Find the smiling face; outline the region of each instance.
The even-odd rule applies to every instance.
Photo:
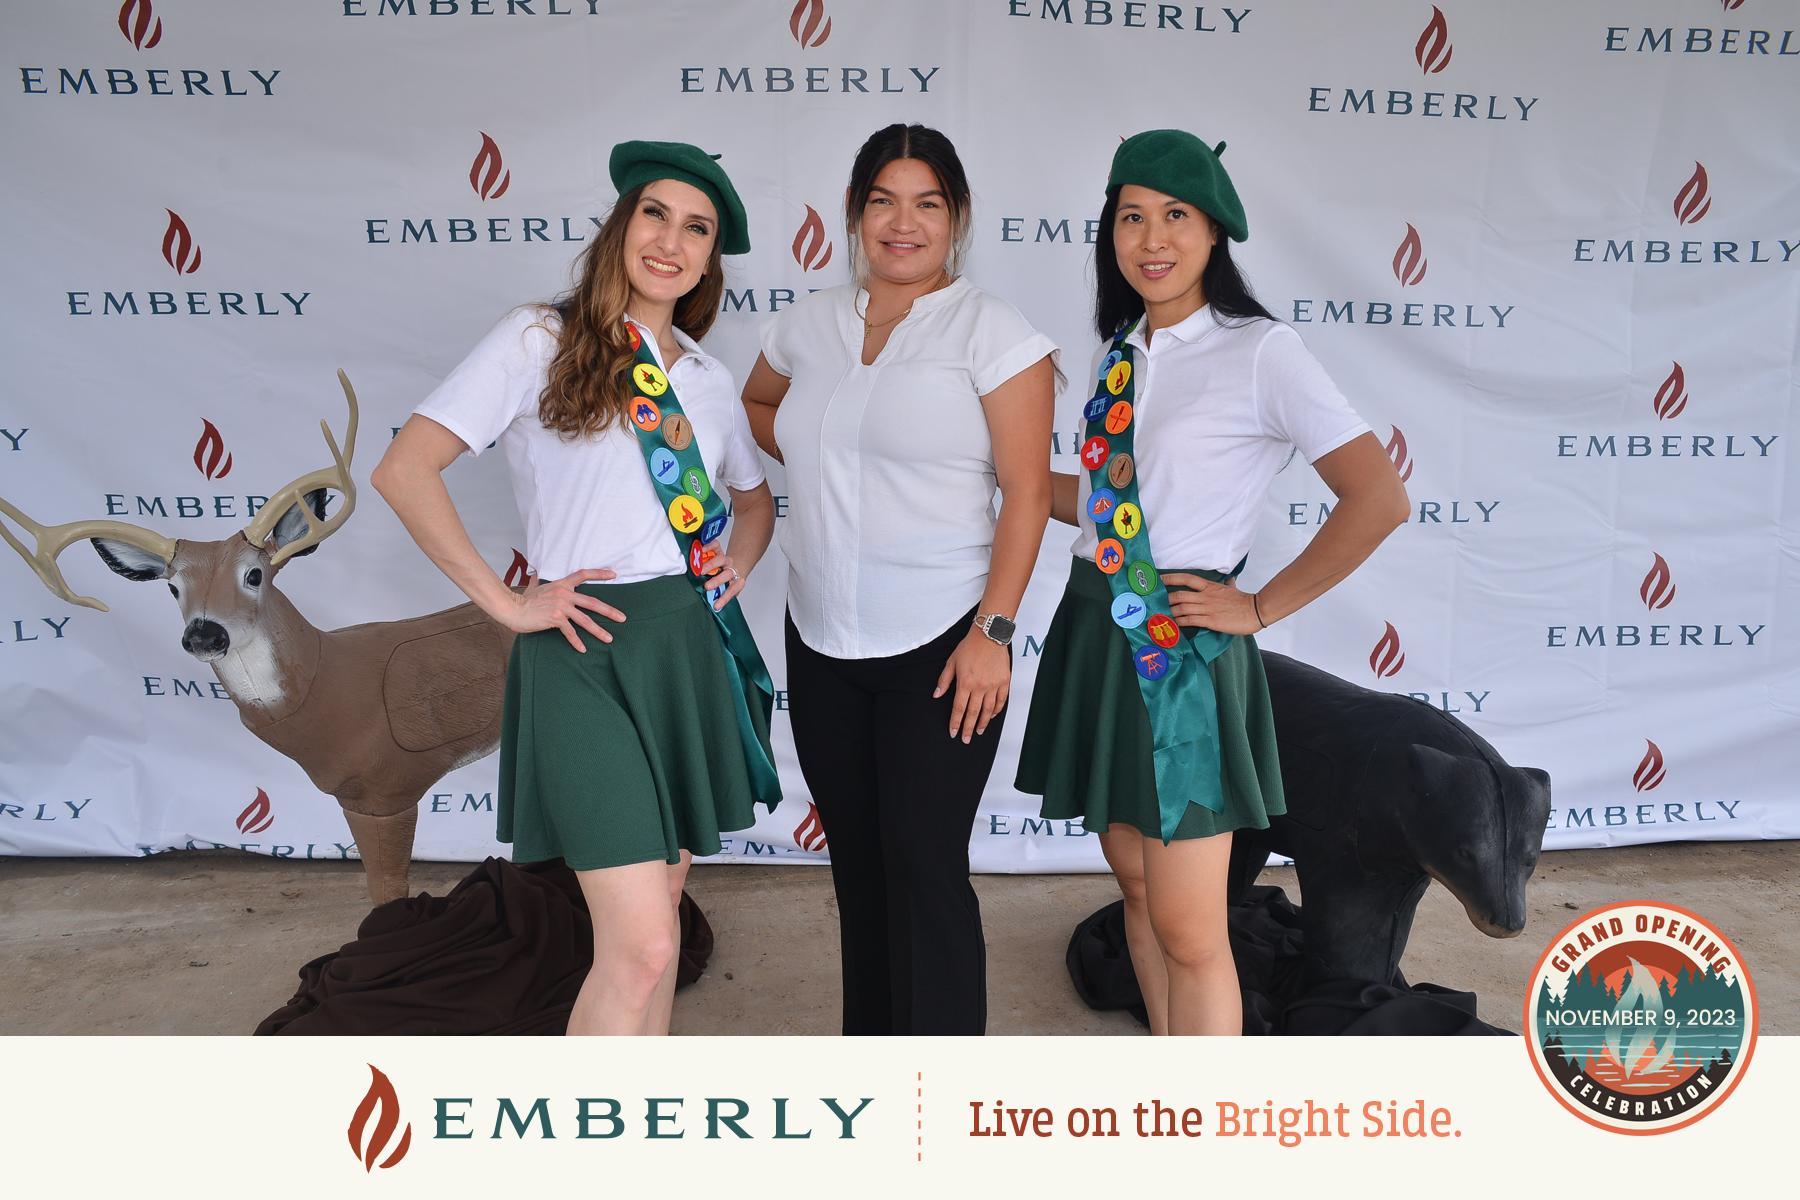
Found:
[[[945,266],[956,240],[956,224],[947,195],[933,170],[921,160],[907,158],[891,161],[878,172],[858,222],[859,238],[872,275],[892,284],[903,285],[935,279]]]
[[[1214,221],[1192,205],[1141,185],[1127,184],[1121,188],[1112,233],[1117,265],[1126,282],[1143,298],[1146,306],[1171,306],[1190,298],[1195,309],[1205,302],[1200,280],[1219,236]]]
[[[625,230],[623,249],[625,271],[632,293],[632,311],[672,305],[699,284],[713,259],[718,235],[718,217],[713,204],[703,191],[687,183],[664,178],[645,185]]]

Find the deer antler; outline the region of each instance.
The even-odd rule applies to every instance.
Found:
[[[0,537],[20,554],[52,592],[68,602],[103,612],[110,611],[107,605],[95,598],[75,594],[64,578],[55,560],[73,542],[86,538],[105,538],[126,543],[160,556],[166,561],[174,559],[176,541],[144,528],[110,520],[87,520],[46,527],[34,521],[1,497],[0,511],[37,539],[35,552],[30,550],[1,522]]]
[[[279,566],[299,552],[317,544],[336,531],[354,510],[355,487],[350,468],[358,428],[359,408],[353,387],[341,368],[337,374],[348,403],[349,413],[344,448],[341,452],[327,422],[321,420],[321,428],[335,465],[317,470],[292,481],[273,496],[242,531],[243,536],[255,546],[262,547],[286,511],[296,505],[307,527],[305,534],[274,551],[270,566]],[[335,489],[344,495],[338,513],[322,521],[315,516],[305,501],[306,494],[321,487]]]

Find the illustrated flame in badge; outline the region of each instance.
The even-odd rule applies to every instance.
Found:
[[[1654,741],[1646,740],[1647,750],[1637,767],[1632,778],[1635,789],[1639,792],[1653,790],[1663,782],[1666,776],[1664,755]]]
[[[799,848],[812,852],[818,852],[826,849],[827,841],[820,815],[816,804],[810,804],[807,816],[792,830],[795,843]]]
[[[1694,171],[1678,192],[1673,203],[1673,211],[1680,224],[1693,225],[1707,215],[1711,203],[1708,193],[1708,175],[1702,163],[1696,161]]]
[[[389,1078],[371,1064],[372,1080],[368,1090],[355,1112],[348,1128],[349,1143],[354,1155],[365,1164],[365,1172],[372,1172],[380,1155],[386,1148],[399,1123],[400,1107],[396,1092]],[[411,1126],[408,1122],[394,1152],[378,1165],[383,1169],[391,1168],[404,1158],[410,1147]],[[363,1136],[371,1116],[376,1116],[375,1125],[365,1146]]]
[[[1415,286],[1425,279],[1428,263],[1423,251],[1421,238],[1414,226],[1408,222],[1406,234],[1395,253],[1392,265],[1394,276],[1402,286]]]
[[[524,586],[528,582],[531,570],[525,557],[517,548],[512,549],[512,560],[504,575],[503,581],[508,588]]]
[[[1369,659],[1370,668],[1378,678],[1391,678],[1404,667],[1405,656],[1401,648],[1398,632],[1392,622],[1386,622],[1384,633],[1372,650]]]
[[[832,21],[826,14],[823,0],[797,0],[790,17],[790,32],[801,48],[816,48],[823,45],[830,36]]]
[[[167,263],[179,273],[191,274],[197,271],[201,262],[201,251],[184,219],[171,210],[166,209],[169,219],[162,245],[162,255]]]
[[[1670,569],[1664,558],[1659,553],[1654,555],[1654,563],[1640,585],[1639,593],[1648,610],[1659,610],[1668,606],[1675,596],[1676,590]]]
[[[1440,9],[1434,5],[1432,17],[1422,32],[1415,46],[1415,58],[1424,74],[1428,75],[1442,72],[1449,65],[1454,47],[1450,44],[1446,18]]]
[[[160,41],[162,34],[161,19],[155,16],[151,0],[125,0],[119,11],[118,24],[122,34],[139,50],[154,48]]]
[[[796,232],[792,244],[792,254],[795,261],[803,270],[812,271],[822,270],[831,261],[833,246],[827,237],[823,219],[812,206],[806,205],[806,218]]]
[[[196,468],[209,480],[221,479],[228,475],[232,467],[232,456],[226,451],[222,436],[211,421],[203,418],[203,431],[194,448],[193,459]]]
[[[482,201],[502,198],[510,186],[510,171],[505,168],[501,152],[493,137],[481,130],[482,144],[472,163],[469,177],[470,185]]]
[[[235,819],[235,824],[240,833],[248,835],[262,833],[269,829],[273,824],[272,804],[265,790],[258,788],[255,798]]]
[[[1685,389],[1685,374],[1680,362],[1673,362],[1671,371],[1656,393],[1654,400],[1654,409],[1660,420],[1669,420],[1675,418],[1684,410],[1688,400],[1688,396]]]
[[[1386,445],[1386,450],[1398,473],[1400,479],[1403,483],[1409,480],[1413,471],[1413,464],[1408,451],[1406,440],[1401,430],[1396,426],[1391,426],[1392,434]]]

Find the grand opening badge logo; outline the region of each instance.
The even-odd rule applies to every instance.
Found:
[[[1648,900],[1604,906],[1577,919],[1554,939],[1534,969],[1525,1009],[1526,1040],[1539,1077],[1563,1105],[1593,1125],[1615,1132],[1640,1135],[1669,1132],[1694,1123],[1720,1106],[1742,1078],[1755,1045],[1757,1012],[1753,984],[1733,944],[1705,919],[1678,907]]]

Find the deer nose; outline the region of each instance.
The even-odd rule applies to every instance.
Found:
[[[192,655],[205,657],[223,654],[229,647],[229,634],[222,625],[209,619],[199,618],[190,622],[183,633],[182,648]]]

